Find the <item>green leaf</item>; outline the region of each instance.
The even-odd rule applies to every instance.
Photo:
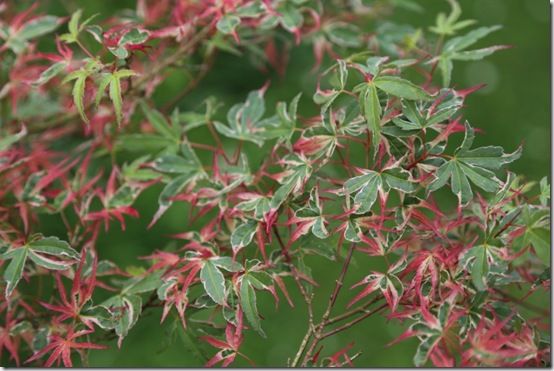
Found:
[[[93,322],[97,325],[104,330],[110,330],[114,329],[117,323],[117,320],[107,308],[101,305],[94,306],[90,306],[87,304],[82,310],[79,315],[80,319],[84,321],[88,320]]]
[[[160,300],[165,301],[167,297],[167,294],[171,288],[173,288],[177,283],[177,279],[173,277],[164,282],[157,288],[156,292],[159,299]]]
[[[29,321],[25,320],[22,321],[14,325],[9,331],[10,336],[16,336],[25,333],[29,331],[33,331],[34,330],[32,325]]]
[[[258,228],[258,222],[253,220],[248,220],[247,222],[242,224],[236,228],[233,232],[231,236],[231,243],[233,250],[235,253],[243,247],[247,246],[252,240]]]
[[[159,195],[158,202],[160,206],[154,218],[156,221],[169,207],[173,202],[171,199],[175,196],[180,193],[183,188],[193,179],[192,174],[187,173],[175,178],[167,184]]]
[[[414,100],[428,100],[432,98],[425,90],[409,81],[398,77],[390,76],[382,76],[377,78],[373,81],[376,87],[384,91],[388,94],[405,99]]]
[[[443,163],[434,174],[435,179],[429,184],[428,192],[432,192],[444,186],[450,178],[451,191],[456,195],[462,205],[466,204],[473,198],[473,193],[469,181],[478,187],[488,192],[496,192],[500,186],[501,181],[497,179],[495,175],[491,170],[497,170],[503,165],[514,161],[522,155],[520,149],[511,154],[505,154],[503,148],[496,146],[481,147],[474,149],[470,149],[474,139],[474,130],[466,122],[466,130],[464,140],[461,145],[456,151],[452,159]]]
[[[17,142],[27,135],[27,130],[25,126],[23,126],[21,130],[17,133],[10,135],[3,135],[3,138],[0,138],[0,151],[4,151],[10,148],[13,144]]]
[[[242,279],[241,283],[240,292],[240,301],[241,307],[248,321],[254,330],[258,332],[263,338],[267,337],[261,327],[261,322],[259,317],[257,308],[256,303],[256,296],[255,291],[250,282],[250,278],[247,273]]]
[[[142,298],[138,295],[119,295],[111,297],[99,305],[108,309],[113,313],[114,327],[116,333],[119,337],[118,345],[121,346],[121,342],[125,336],[127,336],[128,332],[136,323],[142,311]]]
[[[430,352],[437,341],[440,340],[440,336],[434,335],[428,337],[421,341],[417,349],[413,359],[415,367],[420,367],[424,366],[427,361]]]
[[[344,234],[345,239],[351,242],[360,242],[361,240],[360,236],[359,236],[361,232],[360,227],[354,222],[350,220],[347,223],[346,228]]]
[[[444,44],[443,52],[458,52],[472,45],[489,34],[495,31],[500,29],[502,27],[497,25],[498,26],[482,27],[478,28],[470,32],[465,35],[453,38],[448,41]]]
[[[44,238],[39,236],[24,246],[17,248],[12,248],[0,256],[5,260],[11,259],[10,263],[4,272],[4,279],[7,283],[6,288],[6,298],[11,294],[21,278],[27,258],[29,258],[36,264],[51,270],[65,270],[81,257],[78,252],[71,248],[67,242],[61,240],[56,237],[48,237]],[[54,256],[60,260],[55,260],[45,256],[43,254]]]
[[[98,84],[98,88],[96,93],[95,102],[95,106],[98,107],[106,89],[110,83],[112,79],[112,75],[108,73],[103,73]]]
[[[231,257],[217,257],[215,258],[210,258],[211,262],[217,266],[218,267],[226,270],[230,272],[238,272],[242,270],[244,270],[243,269],[242,265],[235,261],[233,261]]]
[[[247,211],[254,211],[254,218],[257,220],[261,220],[263,217],[270,209],[269,199],[263,196],[259,196],[250,200],[245,201],[238,204],[235,207],[240,210]]]
[[[161,172],[167,173],[180,174],[191,173],[197,169],[197,164],[192,161],[186,159],[181,156],[173,155],[163,155],[155,160],[153,164],[153,168]]]
[[[404,193],[410,193],[416,191],[417,185],[409,180],[410,173],[400,168],[392,168],[383,171],[381,175],[383,182],[389,187],[395,189]]]
[[[320,216],[316,218],[316,220],[311,229],[313,234],[317,237],[321,239],[326,239],[329,235],[329,234],[325,226],[325,219]]]
[[[547,177],[543,177],[540,181],[540,193],[539,197],[541,205],[546,206],[547,206],[548,202],[550,198],[550,186],[549,186]]]
[[[377,148],[381,138],[381,126],[380,122],[381,118],[381,107],[378,96],[376,87],[373,83],[369,83],[360,96],[362,110],[368,126],[369,131],[372,133],[372,144],[373,148]]]
[[[300,11],[298,6],[291,4],[293,3],[286,2],[283,6],[278,8],[278,12],[280,15],[279,20],[284,29],[288,31],[293,33],[297,31],[302,25],[303,21],[303,17]]]
[[[35,252],[43,253],[55,256],[61,258],[68,258],[76,260],[80,259],[80,254],[75,250],[65,241],[61,240],[56,237],[46,237],[30,242],[27,246]]]
[[[324,30],[328,37],[331,42],[345,48],[356,48],[362,45],[361,36],[360,38],[361,33],[358,27],[353,24],[342,22],[335,22],[327,25]]]
[[[54,30],[59,26],[60,22],[60,18],[54,16],[46,15],[37,17],[26,23],[24,25],[17,33],[17,38],[27,41],[49,33]]]
[[[265,131],[265,124],[264,120],[260,121],[265,111],[265,105],[263,95],[266,88],[263,88],[249,93],[245,102],[233,106],[227,113],[227,119],[229,127],[219,122],[214,122],[215,129],[221,134],[227,137],[252,142],[261,147],[264,142],[263,132]]]
[[[73,99],[75,106],[84,122],[88,124],[89,122],[88,118],[85,113],[84,100],[86,81],[88,77],[88,72],[84,71],[85,70],[81,70],[76,72],[77,73],[72,92]]]
[[[51,259],[41,255],[35,253],[31,250],[27,256],[36,264],[50,270],[66,270],[74,263],[70,262]]]
[[[493,46],[480,49],[467,51],[457,52],[453,54],[452,59],[456,60],[465,61],[471,61],[480,60],[490,55],[491,55],[497,51],[509,48],[509,46],[501,45],[496,45],[498,46]]]
[[[133,152],[150,153],[154,153],[164,151],[175,151],[176,153],[178,143],[173,140],[168,138],[150,134],[127,134],[118,136],[116,143],[116,148],[119,150],[124,150]]]
[[[270,202],[270,209],[278,209],[281,205],[288,197],[293,191],[297,183],[299,176],[295,176],[290,178],[276,190]]]
[[[229,34],[235,31],[236,27],[240,24],[240,18],[234,15],[230,14],[226,14],[217,22],[216,26],[218,30],[224,34]]]
[[[225,287],[225,279],[222,273],[212,261],[206,260],[203,265],[200,274],[200,278],[206,292],[210,297],[213,301],[221,305],[224,305],[226,296]]]
[[[311,175],[311,169],[310,165],[300,158],[294,155],[289,162],[295,164],[289,169],[293,172],[283,180],[281,185],[275,192],[270,202],[270,209],[275,210],[279,208],[293,192],[301,188],[301,187]]]
[[[66,43],[70,44],[78,41],[79,34],[97,15],[93,15],[81,23],[80,24],[80,20],[82,15],[82,10],[80,9],[73,13],[68,24],[68,29],[69,33],[64,34],[60,36],[60,39]]]
[[[382,185],[382,179],[378,172],[368,171],[366,174],[352,178],[351,178],[345,182],[344,187],[347,193],[351,194],[357,191],[356,195],[354,197],[354,205],[356,208],[356,214],[364,214],[370,210],[377,198],[378,192]]]
[[[143,43],[147,40],[149,36],[149,32],[144,30],[140,30],[135,28],[136,29],[132,29],[123,35],[116,46],[108,47],[109,51],[115,56],[119,59],[124,60],[130,55],[126,46],[129,45],[138,45]]]
[[[202,364],[205,364],[209,359],[204,352],[200,346],[202,342],[199,342],[198,337],[194,328],[189,324],[186,329],[179,325],[176,329],[177,330],[183,343],[184,348],[187,352],[187,355],[191,355],[193,357]]]
[[[490,55],[498,50],[505,49],[507,46],[495,46],[474,50],[464,50],[468,47],[472,45],[484,37],[500,28],[500,26],[493,26],[491,27],[481,27],[470,32],[465,35],[453,38],[446,42],[440,54],[437,58],[433,58],[429,63],[433,63],[438,61],[438,67],[441,72],[444,87],[445,86],[449,86],[451,78],[453,63],[454,60],[478,60]]]
[[[46,327],[40,327],[36,332],[34,337],[32,341],[32,349],[35,353],[36,352],[42,349],[46,346],[48,345],[49,341],[50,331],[50,327],[48,326]]]
[[[452,90],[443,89],[438,94],[441,98],[437,105],[436,101],[422,103],[406,100],[402,102],[402,112],[406,119],[398,118],[393,118],[393,123],[404,130],[416,130],[434,126],[450,119],[463,105],[463,98],[459,96]]]
[[[141,44],[145,42],[148,38],[150,34],[146,31],[133,28],[128,32],[124,34],[118,42],[119,46],[123,46],[128,44],[135,45]]]
[[[550,265],[550,251],[551,247],[550,242],[550,230],[545,228],[531,228],[526,231],[527,237],[533,246],[537,256],[546,266]]]
[[[91,25],[85,28],[85,30],[100,44],[104,43],[103,42],[103,31],[101,27],[97,25]]]
[[[327,238],[323,239],[315,236],[315,234],[310,234],[300,237],[298,246],[299,250],[307,254],[316,254],[324,257],[332,261],[336,261],[336,253],[337,247],[339,240],[340,236],[339,232],[328,236]]]
[[[436,20],[436,25],[429,28],[433,32],[443,36],[455,34],[459,30],[468,26],[475,23],[475,20],[470,20],[458,21],[461,14],[461,9],[457,1],[453,0],[448,0],[452,8],[451,12],[447,17],[445,13],[439,13]]]
[[[445,56],[440,56],[438,62],[438,67],[441,73],[443,84],[444,87],[450,86],[453,64],[452,59]]]
[[[79,32],[79,22],[82,15],[82,9],[79,9],[73,13],[68,24],[68,29],[72,37],[76,40],[78,36]]]
[[[5,293],[6,299],[9,297],[17,285],[22,276],[28,252],[28,248],[23,247],[13,250],[13,251],[10,257],[11,261],[4,272],[3,278],[6,282],[6,286]]]
[[[155,168],[161,171],[174,172],[180,175],[169,182],[162,191],[158,199],[159,208],[149,226],[154,224],[172,204],[172,198],[181,192],[183,188],[192,182],[205,176],[206,174],[203,169],[201,163],[195,153],[187,142],[183,142],[180,149],[183,157],[169,155],[160,157],[155,163]]]
[[[172,139],[179,141],[180,133],[176,128],[171,127],[165,117],[158,111],[154,109],[149,108],[144,102],[139,103],[147,119],[157,132],[163,136]]]
[[[121,93],[121,84],[120,79],[136,75],[135,71],[124,69],[123,70],[119,70],[113,73],[109,83],[109,95],[113,105],[116,116],[117,123],[120,125],[123,119],[122,114],[122,107],[123,105]]]
[[[521,210],[521,216],[518,222],[524,225],[525,229],[523,234],[514,240],[514,244],[519,248],[523,248],[531,244],[536,253],[537,257],[542,260],[545,265],[550,265],[550,251],[551,247],[550,242],[550,224],[549,209],[541,207],[533,207],[526,204]]]
[[[131,285],[123,289],[124,294],[136,294],[148,292],[158,289],[163,283],[161,276],[163,275],[163,271],[158,271],[156,272],[150,273],[143,277],[139,280]]]
[[[63,61],[55,63],[48,68],[44,71],[43,71],[39,77],[34,83],[36,85],[42,85],[46,83],[56,76],[65,69],[65,68],[67,64],[65,61]]]
[[[341,89],[345,88],[347,82],[348,74],[347,64],[345,60],[339,59],[338,61],[337,59],[338,72],[339,84]]]
[[[487,255],[486,246],[477,246],[472,249],[471,253],[475,258],[472,267],[471,272],[471,276],[472,282],[477,289],[477,290],[482,291],[486,290],[487,286],[486,281],[486,277],[488,273],[489,267],[487,259]]]

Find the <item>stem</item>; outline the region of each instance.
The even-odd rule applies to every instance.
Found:
[[[298,350],[294,359],[290,367],[297,367],[298,363],[300,360],[300,358],[304,351],[312,334],[312,328],[310,325],[305,335]]]
[[[76,43],[89,58],[94,59],[96,59],[95,58],[89,50],[88,50],[77,38]]]
[[[322,338],[322,332],[327,323],[343,284],[356,244],[352,243],[349,250],[342,267],[341,271],[337,280],[333,291],[329,298],[329,301],[326,310],[321,319],[314,332],[313,340],[308,350],[305,354],[303,359],[302,366],[306,366],[307,360],[311,357],[314,350],[319,342]],[[302,345],[297,354],[302,353],[307,344],[302,344]],[[307,332],[305,339],[309,337]]]
[[[352,256],[355,249],[356,244],[352,243],[348,252],[344,263],[343,264],[339,277],[336,281],[335,287],[331,296],[330,297],[328,306],[326,311],[322,319],[322,324],[326,323],[331,313],[331,311],[337,299],[339,293],[344,283],[344,279],[351,261]]]
[[[320,340],[336,334],[347,329],[376,313],[387,307],[388,304],[385,303],[376,309],[372,311],[370,310],[365,313],[364,314],[345,324],[328,332],[321,335]]]
[[[311,336],[314,331],[314,319],[312,303],[313,296],[307,293],[300,280],[298,273],[295,268],[292,264],[292,260],[284,243],[276,226],[273,226],[273,231],[281,248],[281,250],[286,262],[290,265],[292,275],[308,307],[308,315],[309,319],[308,330],[305,335],[290,367],[296,367],[304,350],[306,347]]]
[[[378,296],[374,298],[374,299],[363,305],[351,310],[344,313],[331,318],[327,321],[326,326],[330,325],[334,323],[339,322],[348,318],[358,313],[362,312],[366,312],[367,308],[373,304],[383,299],[383,296]]]

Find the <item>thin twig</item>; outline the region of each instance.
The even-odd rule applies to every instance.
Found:
[[[365,312],[369,306],[383,299],[383,296],[376,296],[374,299],[368,302],[363,305],[346,312],[340,315],[331,318],[327,321],[326,326],[328,326],[337,322],[339,322],[348,318],[349,318],[354,315],[361,312]]]
[[[352,243],[349,250],[342,267],[339,277],[336,281],[335,286],[329,300],[326,310],[322,317],[321,321],[314,332],[313,340],[308,350],[305,354],[303,359],[302,366],[305,366],[306,362],[311,356],[318,343],[322,339],[321,335],[333,308],[335,304],[339,293],[343,285],[344,279],[351,261],[352,256],[355,249],[356,244]]]
[[[328,337],[336,334],[347,329],[376,313],[387,307],[388,304],[385,303],[373,311],[369,310],[367,312],[351,321],[326,333],[325,333],[320,336],[320,340],[324,339]]]

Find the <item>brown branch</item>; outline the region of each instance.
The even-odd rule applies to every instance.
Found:
[[[369,306],[383,299],[385,297],[381,296],[376,296],[374,299],[361,306],[358,307],[344,313],[331,318],[326,322],[326,326],[328,326],[337,322],[347,319],[356,314],[361,312],[365,312]]]
[[[351,321],[347,323],[328,332],[321,335],[320,340],[336,334],[345,330],[351,327],[372,315],[378,312],[387,307],[387,304],[385,303],[373,311],[369,310],[367,312]]]

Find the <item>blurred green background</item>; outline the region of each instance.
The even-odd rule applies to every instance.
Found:
[[[464,18],[476,19],[480,25],[500,24],[504,27],[480,42],[478,46],[509,43],[513,48],[501,51],[483,61],[455,63],[453,81],[454,87],[465,88],[486,82],[487,87],[471,95],[466,101],[465,116],[473,126],[483,129],[485,135],[478,137],[477,144],[500,144],[509,152],[524,144],[523,157],[510,168],[536,181],[550,172],[550,6],[548,0],[460,0]],[[304,99],[312,95],[316,76],[310,73],[313,63],[310,47],[300,47],[292,51],[285,77],[260,72],[237,57],[219,54],[213,70],[195,91],[180,103],[182,110],[195,109],[208,94],[215,94],[220,100],[230,104],[242,101],[249,91],[258,88],[270,77],[272,83],[267,95],[267,107],[271,112],[277,99],[289,101],[298,91],[305,91]],[[160,310],[152,310],[145,314],[123,343],[121,350],[111,341],[109,351],[92,351],[89,360],[89,366],[133,366],[138,367],[159,366],[199,366],[198,362],[178,337],[172,340],[168,330],[171,320],[159,326]],[[138,199],[138,207],[144,217],[127,221],[127,232],[121,233],[115,225],[107,236],[103,236],[98,246],[101,256],[124,266],[141,264],[136,259],[164,246],[170,233],[181,232],[186,214],[181,206],[174,206],[156,227],[147,231],[146,226],[155,210],[158,189],[150,189]],[[269,294],[259,293],[259,308],[264,317],[263,325],[267,340],[249,332],[241,350],[260,366],[285,366],[287,358],[294,355],[306,330],[306,309],[298,299],[296,308],[290,308],[283,299],[277,311]],[[405,329],[400,323],[377,316],[323,343],[328,354],[353,341],[362,353],[356,365],[374,367],[411,366],[416,344],[414,338],[389,347],[385,346]],[[135,1],[57,1],[47,2],[50,12],[64,15],[78,7],[84,8],[86,14],[100,13],[103,18],[118,9],[135,7]],[[415,13],[405,10],[397,10],[388,19],[395,23],[405,23],[426,29],[433,24],[438,11],[449,12],[448,2],[441,0],[418,0],[425,13]],[[313,277],[322,285],[316,289],[316,308],[323,310],[341,265],[330,264],[321,257],[312,259]],[[358,257],[351,267],[345,287],[360,279],[368,270],[368,258]],[[155,100],[168,101],[182,86],[185,78],[169,81]],[[336,307],[344,306],[347,300],[344,290]],[[52,232],[62,235],[64,231],[52,224]],[[294,297],[299,297],[291,284],[289,288]],[[246,362],[239,360],[234,365],[247,366]],[[216,350],[208,347],[211,355]]]

